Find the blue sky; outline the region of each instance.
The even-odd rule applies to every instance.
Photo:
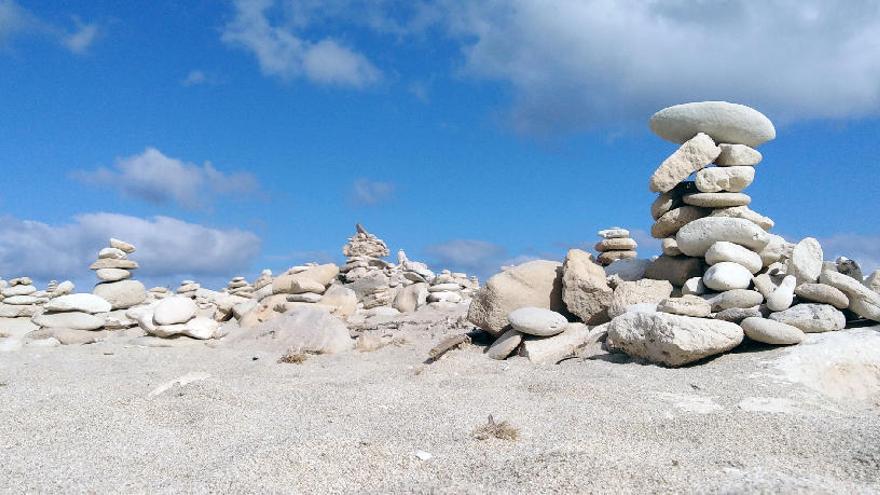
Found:
[[[0,158],[4,172],[0,200],[0,277],[29,274],[40,280],[69,278],[89,284],[88,262],[111,234],[139,244],[140,279],[169,286],[191,276],[215,287],[237,273],[252,277],[265,267],[278,271],[304,261],[342,260],[340,249],[358,221],[413,259],[487,276],[503,264],[536,257],[561,258],[568,247],[591,247],[599,229],[618,224],[633,229],[646,257],[658,249],[645,233],[651,227],[648,176],[675,147],[648,132],[647,120],[653,112],[674,103],[716,98],[752,105],[775,121],[779,137],[760,148],[765,157],[750,188],[753,209],[777,220],[776,232],[794,241],[809,235],[822,240],[827,256],[846,254],[872,269],[880,265],[880,237],[877,146],[880,125],[880,3],[851,1],[846,12],[826,2],[686,2],[528,1],[258,0],[182,2],[48,1],[0,0]]]

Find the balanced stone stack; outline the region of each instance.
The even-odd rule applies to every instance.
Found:
[[[44,307],[44,312],[32,318],[33,323],[44,329],[61,329],[77,331],[90,331],[99,330],[105,326],[107,315],[111,310],[111,303],[98,295],[86,293],[75,293],[56,297],[47,302]]]
[[[599,252],[597,259],[601,265],[606,266],[618,260],[633,259],[637,257],[637,242],[630,237],[630,232],[620,227],[610,227],[612,228],[599,231],[598,234],[602,239],[595,245],[595,249]]]
[[[93,293],[109,302],[114,310],[119,309],[125,309],[143,303],[147,297],[146,290],[142,283],[131,279],[132,271],[138,268],[137,262],[128,259],[128,255],[135,252],[135,247],[129,243],[117,239],[111,238],[109,246],[99,250],[98,259],[90,267],[96,274],[100,281],[94,288]]]
[[[243,276],[237,276],[230,280],[225,291],[230,294],[242,297],[249,298],[253,296],[254,289]]]
[[[343,248],[343,253],[347,259],[346,264],[339,269],[346,287],[354,291],[358,300],[364,309],[370,309],[382,306],[391,306],[397,291],[392,289],[392,277],[390,276],[393,265],[382,259],[388,256],[390,252],[385,242],[369,232],[362,225],[356,224],[356,235],[351,237]],[[394,287],[398,287],[401,282],[399,278],[395,278]]]
[[[197,291],[201,288],[200,284],[192,280],[183,280],[175,291],[177,295],[190,298],[195,300]]]
[[[8,280],[8,285],[0,290],[0,295],[2,295],[2,301],[0,301],[0,317],[12,318],[21,317],[32,317],[38,314],[42,309],[41,305],[48,301],[48,297],[37,297],[37,289],[29,277],[19,277]]]

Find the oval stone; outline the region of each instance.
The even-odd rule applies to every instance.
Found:
[[[509,313],[508,319],[512,328],[522,333],[538,336],[550,336],[558,334],[565,330],[568,323],[567,319],[559,313],[547,309],[534,307],[524,307],[515,310]]]
[[[754,148],[776,138],[776,132],[772,123],[764,114],[747,106],[723,101],[704,101],[681,104],[666,108],[654,114],[650,121],[651,130],[663,139],[680,144],[686,142],[701,132],[711,136],[716,143],[743,144]]]

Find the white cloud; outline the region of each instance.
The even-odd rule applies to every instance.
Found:
[[[216,195],[221,194],[239,195],[252,193],[259,187],[254,176],[245,172],[227,174],[217,170],[210,162],[205,162],[202,166],[166,156],[156,148],[149,147],[141,154],[117,159],[113,169],[99,168],[93,171],[78,171],[73,174],[75,178],[90,184],[119,189],[124,195],[156,204],[174,203],[188,209],[203,209],[208,207]]]
[[[314,42],[297,35],[295,23],[291,20],[270,18],[275,6],[274,0],[235,0],[235,18],[226,25],[222,34],[222,40],[230,45],[241,47],[253,52],[264,74],[288,80],[304,77],[313,83],[357,88],[361,88],[377,83],[381,78],[381,72],[363,55],[344,46],[329,37]]]
[[[260,251],[260,238],[251,232],[235,229],[216,229],[164,216],[143,218],[111,213],[89,213],[74,217],[71,222],[60,225],[51,225],[36,221],[18,219],[8,216],[0,218],[0,277],[27,275],[42,280],[70,278],[76,280],[94,281],[88,269],[100,249],[106,246],[110,237],[120,238],[134,244],[138,250],[131,256],[141,265],[135,277],[172,282],[191,276],[214,276],[231,277],[238,271],[247,269]]]
[[[0,46],[14,36],[35,28],[38,24],[37,20],[27,11],[12,0],[0,0]]]
[[[63,37],[62,42],[72,53],[79,54],[85,53],[98,37],[99,33],[99,27],[96,23],[88,24],[82,23],[79,19],[75,19],[77,29],[72,33]]]
[[[351,198],[356,205],[373,206],[388,201],[393,197],[395,186],[389,182],[375,181],[362,178],[353,182],[351,193]]]
[[[194,86],[199,85],[208,84],[210,81],[206,73],[200,70],[191,70],[187,75],[180,83],[184,86]]]
[[[824,252],[824,259],[834,260],[841,255],[859,262],[865,276],[880,268],[880,235],[842,234],[837,234],[819,240]]]

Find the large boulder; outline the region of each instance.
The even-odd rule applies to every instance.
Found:
[[[607,284],[606,269],[593,262],[592,257],[589,253],[578,249],[570,249],[567,254],[563,267],[563,274],[562,283],[563,287],[562,298],[569,312],[577,316],[586,324],[595,325],[608,321],[607,309],[611,302],[613,291]]]
[[[651,130],[659,136],[675,143],[684,143],[700,133],[704,133],[711,137],[716,143],[741,144],[754,148],[776,137],[776,132],[772,123],[765,115],[747,106],[721,101],[705,101],[681,104],[666,108],[654,114],[650,121]]]
[[[705,217],[693,221],[682,227],[676,234],[676,239],[679,249],[686,255],[696,257],[702,257],[715,242],[726,241],[741,245],[755,252],[760,252],[770,240],[769,234],[754,223],[746,219],[721,217]]]
[[[636,281],[623,281],[618,284],[614,291],[611,304],[608,310],[609,317],[613,318],[627,312],[627,307],[635,305],[653,305],[654,308],[665,299],[669,298],[673,290],[672,284],[668,281],[664,280],[643,279]]]
[[[562,263],[543,260],[535,260],[508,269],[491,277],[481,289],[474,295],[468,311],[468,320],[478,327],[495,336],[500,335],[509,324],[508,315],[513,310],[526,306],[540,307],[563,313],[565,312],[565,305],[562,298],[563,287],[562,280]]]
[[[834,271],[827,270],[822,272],[819,279],[821,283],[837,288],[847,296],[850,302],[849,309],[861,317],[875,321],[880,322],[880,295],[869,288],[851,277]]]
[[[710,137],[701,133],[688,138],[684,144],[663,162],[655,171],[651,177],[649,183],[650,190],[656,192],[668,192],[693,173],[710,164],[722,151]]]
[[[146,289],[140,281],[134,280],[120,280],[122,281],[103,283],[97,284],[93,290],[93,294],[102,298],[109,302],[113,309],[126,309],[144,302],[147,297]]]
[[[325,308],[315,305],[301,305],[282,316],[257,325],[245,331],[239,331],[226,337],[233,343],[247,347],[251,346],[278,352],[328,354],[343,352],[352,349],[354,345],[348,329],[342,320],[334,316]]]
[[[622,351],[631,356],[672,367],[682,366],[710,356],[731,350],[742,342],[744,334],[742,328],[736,324],[724,321],[660,313],[630,312],[614,318],[609,325],[607,342],[610,347]]]

